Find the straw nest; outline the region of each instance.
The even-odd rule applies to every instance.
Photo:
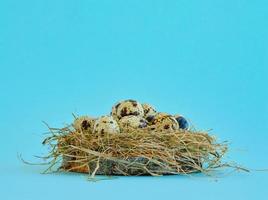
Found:
[[[133,129],[128,132],[116,134],[106,133],[92,133],[92,131],[77,131],[71,126],[60,129],[50,128],[51,135],[44,140],[42,144],[51,146],[51,151],[45,159],[51,159],[49,168],[46,171],[52,170],[57,163],[62,163],[58,170],[87,173],[93,177],[98,174],[103,175],[150,175],[154,176],[168,174],[187,174],[197,172],[208,173],[216,168],[223,167],[222,158],[227,151],[227,145],[224,143],[217,143],[215,138],[209,135],[205,132],[201,132],[192,130],[185,130],[181,129],[171,132],[163,132],[153,131],[148,128],[140,129]]]

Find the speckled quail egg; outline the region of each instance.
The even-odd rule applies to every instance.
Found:
[[[94,126],[93,133],[119,133],[120,131],[118,124],[113,118],[112,116],[103,116],[99,118],[98,118],[95,123]]]
[[[79,132],[88,131],[92,132],[93,130],[94,124],[96,120],[97,119],[87,116],[81,116],[77,118],[76,118],[73,123],[73,126],[75,130]]]
[[[153,118],[151,122],[151,130],[159,131],[163,132],[161,131],[169,132],[174,131],[179,129],[179,125],[176,119],[172,116],[166,113],[157,113]]]
[[[129,115],[129,116],[122,117],[119,121],[118,123],[119,123],[120,128],[122,132],[126,132],[130,130],[136,129],[143,128],[147,127],[147,122],[144,118],[137,116],[133,115]]]
[[[112,110],[110,114],[115,120],[119,120],[119,119],[117,115],[117,109],[120,103],[121,102],[116,103],[112,108]]]
[[[152,106],[149,104],[146,103],[142,104],[142,105],[144,112],[144,116],[146,119],[146,117],[155,115],[157,113],[153,106]]]
[[[144,115],[144,111],[142,105],[138,102],[134,100],[124,100],[126,101],[122,101],[114,105],[112,109],[111,115],[117,120],[121,119],[122,117],[132,115],[139,116],[143,117]]]
[[[179,128],[182,129],[188,129],[189,127],[188,121],[182,116],[180,115],[176,115],[174,116],[177,121],[179,125]]]

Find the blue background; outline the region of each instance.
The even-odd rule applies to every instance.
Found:
[[[267,146],[268,112],[268,3],[264,0],[205,0],[201,1],[189,0],[109,0],[105,1],[95,0],[65,1],[61,0],[0,0],[0,140],[0,183],[1,199],[88,199],[92,198],[105,199],[165,199],[171,197],[181,199],[267,199],[268,172],[234,173],[216,180],[198,175],[192,177],[178,176],[152,177],[125,177],[94,183],[86,181],[86,177],[82,175],[66,174],[40,175],[44,167],[23,165],[17,157],[17,153],[22,153],[25,159],[36,162],[32,155],[42,155],[48,150],[41,145],[42,133],[47,131],[42,119],[54,127],[60,127],[72,121],[72,112],[79,114],[102,115],[110,112],[111,106],[118,100],[131,98],[153,104],[158,110],[185,115],[197,127],[203,130],[213,128],[213,132],[221,141],[226,140],[231,141],[228,159],[254,169],[268,168]]]

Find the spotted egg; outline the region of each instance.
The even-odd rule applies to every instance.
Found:
[[[118,103],[113,106],[111,114],[116,120],[120,120],[122,117],[131,115],[143,117],[144,115],[144,111],[142,105],[138,102],[134,100],[126,100]]]
[[[116,103],[112,108],[112,110],[110,114],[113,118],[113,119],[118,120],[119,120],[118,116],[117,115],[117,110],[120,103],[121,102]]]
[[[147,103],[146,103],[142,104],[142,105],[144,112],[144,117],[146,118],[150,116],[153,116],[157,113],[154,107]]]
[[[163,132],[170,132],[175,131],[179,129],[179,125],[177,121],[173,116],[166,113],[157,113],[153,118],[151,122],[151,130],[153,130]]]
[[[139,116],[130,115],[128,116],[122,117],[119,121],[119,126],[121,130],[121,132],[128,132],[134,129],[141,129],[147,127],[147,121],[143,118]]]
[[[88,116],[79,116],[81,117],[77,117],[74,121],[73,124],[72,124],[75,130],[79,132],[83,132],[88,131],[92,132],[93,130],[93,129],[96,119]]]
[[[93,133],[113,133],[119,133],[120,131],[119,126],[116,120],[111,116],[103,116],[99,118],[98,118],[95,123],[94,126]]]

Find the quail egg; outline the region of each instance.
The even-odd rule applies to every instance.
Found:
[[[112,110],[110,114],[115,120],[119,120],[117,114],[117,109],[120,103],[120,102],[116,104],[112,107]]]
[[[120,131],[118,124],[113,118],[112,116],[103,116],[99,118],[98,118],[95,123],[94,126],[93,133],[119,133]]]
[[[122,132],[126,132],[132,129],[132,130],[135,129],[143,128],[147,127],[147,121],[143,118],[138,116],[132,115],[128,116],[126,116],[121,118],[119,121],[119,125]]]
[[[166,113],[157,113],[153,118],[151,122],[151,130],[161,131],[169,132],[174,131],[179,129],[179,125],[176,119],[172,116]]]
[[[134,100],[124,100],[126,101],[122,101],[114,105],[112,109],[111,115],[117,120],[121,119],[122,117],[132,115],[139,116],[143,117],[144,115],[144,111],[142,105],[138,102]]]
[[[93,130],[94,124],[96,120],[97,119],[87,116],[81,116],[77,118],[76,118],[73,123],[73,126],[75,130],[79,132],[88,131],[92,132]]]
[[[144,116],[146,119],[146,117],[155,115],[157,113],[153,106],[152,106],[149,104],[146,103],[142,104],[142,105],[144,112]]]

